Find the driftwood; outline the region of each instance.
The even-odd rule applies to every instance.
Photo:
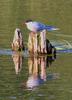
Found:
[[[28,44],[28,51],[31,53],[37,53],[38,46],[37,39],[37,34],[34,34],[32,31],[30,34],[29,32]]]
[[[35,54],[33,53],[44,54],[55,54],[56,56],[56,50],[54,46],[52,46],[52,45],[48,39],[46,39],[46,30],[41,31],[39,34],[37,32],[36,34],[32,32],[30,34],[29,32],[28,45],[28,49],[29,53]]]
[[[31,32],[29,33],[28,44],[28,48],[29,52],[36,53],[40,52],[43,53],[47,53],[46,48],[46,30],[44,30],[39,33],[40,34]]]
[[[16,28],[14,35],[13,41],[11,47],[12,45],[12,50],[17,51],[25,50],[24,49],[24,45],[22,35],[21,30],[18,28]]]

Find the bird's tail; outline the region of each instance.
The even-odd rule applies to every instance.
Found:
[[[46,30],[51,31],[58,30],[60,29],[53,26],[46,26]]]

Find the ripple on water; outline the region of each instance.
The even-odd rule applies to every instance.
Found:
[[[51,41],[50,41],[52,45],[56,48],[58,54],[59,53],[72,53],[72,42],[65,40],[60,40],[62,41],[58,40],[60,41],[56,40],[58,41],[53,40]],[[12,55],[12,53],[13,53],[11,49],[2,49],[1,47],[0,51],[0,55]],[[23,53],[24,56],[27,57],[28,57],[29,53],[28,54],[28,50],[27,47]]]
[[[13,100],[17,99],[17,97],[15,96],[10,96],[9,98]]]

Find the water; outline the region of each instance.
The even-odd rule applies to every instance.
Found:
[[[72,1],[70,0],[52,0],[54,1],[48,0],[0,0],[0,100],[71,100],[72,98],[72,78],[71,80],[72,74],[72,21],[72,5],[71,7]],[[43,60],[44,62],[42,64],[47,67],[43,67],[44,75],[43,79],[41,79],[40,74],[43,75],[40,71],[42,70],[40,68],[42,68],[40,63],[42,60],[40,60],[41,58],[32,58],[27,56],[28,55],[27,51],[26,53],[19,54],[14,56],[12,51],[11,50],[11,45],[13,38],[14,32],[17,27],[21,29],[23,34],[23,38],[24,40],[25,46],[27,46],[28,36],[29,31],[27,30],[25,26],[22,26],[23,21],[28,20],[26,19],[31,19],[42,22],[46,24],[53,25],[60,28],[60,31],[54,32],[47,32],[47,37],[56,47],[58,51],[57,50],[57,55],[56,59],[52,58],[54,59],[49,58],[51,56],[48,56],[48,63],[46,61],[47,58],[42,58]],[[31,84],[29,88],[27,87],[29,84],[30,80],[27,79],[33,79],[33,76],[29,77],[31,74],[37,78],[37,82],[36,86],[33,87]],[[13,59],[15,57],[17,60],[19,59],[21,63],[18,64],[16,68],[15,66],[16,64]],[[31,63],[32,65],[32,66],[36,66],[33,72],[31,73],[30,69],[28,68],[31,68]],[[36,71],[38,70],[37,67],[38,69],[39,67],[38,79],[37,76],[35,75],[37,75]],[[27,83],[28,82],[28,85],[26,85]],[[30,81],[33,82],[33,80]]]
[[[8,49],[9,53],[5,52],[8,54],[1,54],[0,57],[0,90],[0,98],[1,100],[5,99],[9,100],[26,99],[30,100],[41,99],[50,99],[65,98],[66,100],[66,97],[60,97],[62,96],[66,95],[65,94],[70,97],[71,97],[72,90],[71,86],[72,82],[71,78],[72,72],[71,70],[72,68],[70,64],[71,64],[71,61],[72,53],[63,53],[63,52],[58,54],[56,58],[54,58],[54,56],[37,56],[32,56],[26,57],[20,52],[13,52],[9,50]],[[68,58],[66,62],[66,57],[70,58],[69,59]]]

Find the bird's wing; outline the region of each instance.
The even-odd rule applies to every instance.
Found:
[[[45,29],[45,25],[39,22],[34,22],[35,27],[36,25],[37,31],[41,31],[41,30]]]

